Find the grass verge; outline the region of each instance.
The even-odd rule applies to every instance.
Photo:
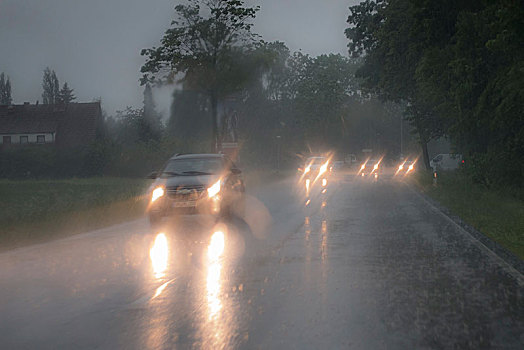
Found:
[[[104,178],[52,180],[22,180],[18,181],[0,180],[0,251],[18,246],[47,240],[100,228],[135,218],[143,214],[148,201],[144,194],[150,181],[142,179]]]
[[[524,260],[524,201],[516,198],[509,193],[503,191],[490,189],[474,183],[460,172],[439,173],[438,184],[434,187],[431,175],[426,173],[419,173],[415,178],[417,186],[427,195],[435,200],[448,209],[455,215],[459,216],[462,220],[515,254],[519,258]]]

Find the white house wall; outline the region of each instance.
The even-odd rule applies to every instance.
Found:
[[[11,136],[11,144],[20,144],[20,137],[23,136],[28,136],[28,143],[37,143],[37,136],[40,135],[44,135],[45,137],[45,143],[53,143],[55,139],[54,134],[55,133],[35,133],[33,134],[0,134],[0,144],[3,144],[3,137],[6,136]]]

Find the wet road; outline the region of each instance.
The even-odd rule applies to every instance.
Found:
[[[257,189],[250,195],[245,219],[219,224],[207,217],[193,216],[171,220],[153,231],[143,219],[49,243],[13,250],[0,255],[0,348],[5,349],[177,349],[200,348],[323,349],[495,348],[524,349],[524,278],[435,209],[405,184],[386,180],[375,183],[359,181],[350,176],[342,176],[331,184],[326,194],[313,196],[310,203],[297,190],[292,178]]]

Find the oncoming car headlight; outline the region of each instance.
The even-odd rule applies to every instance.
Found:
[[[215,196],[220,192],[221,186],[221,180],[218,180],[217,182],[212,185],[212,186],[207,189],[208,195],[210,198]]]
[[[163,187],[159,186],[160,187],[155,188],[152,192],[151,202],[154,202],[161,197],[164,196],[165,192]]]
[[[327,170],[329,163],[329,161],[325,163],[320,167],[319,172],[319,176],[325,173]]]

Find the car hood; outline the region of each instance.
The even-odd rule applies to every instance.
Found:
[[[192,186],[199,185],[203,185],[207,187],[213,185],[220,177],[220,175],[213,174],[215,175],[206,175],[184,176],[174,176],[166,178],[158,178],[155,184],[156,186],[160,185],[164,185],[166,187]]]

